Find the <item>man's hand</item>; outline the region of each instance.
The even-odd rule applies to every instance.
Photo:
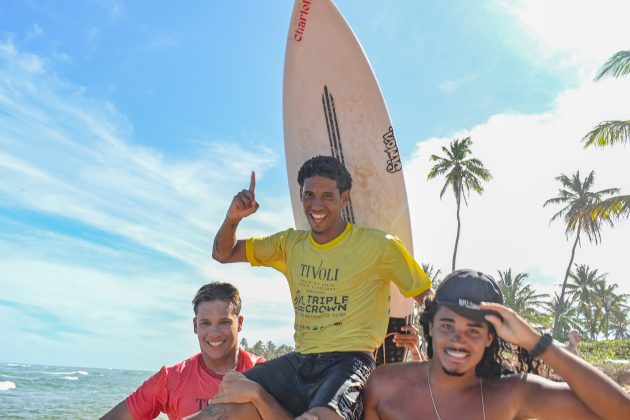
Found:
[[[541,334],[536,331],[522,318],[513,310],[497,303],[490,303],[482,302],[479,309],[486,310],[495,311],[503,317],[503,321],[496,316],[491,314],[485,315],[485,319],[493,325],[499,337],[508,342],[519,346],[529,351],[533,349],[540,340]]]
[[[401,331],[407,331],[407,334],[401,333],[395,333],[393,337],[393,342],[399,347],[405,347],[412,355],[413,360],[418,360],[416,361],[424,360],[420,348],[420,338],[419,334],[418,329],[413,326],[410,325],[401,327]]]
[[[255,177],[255,172],[252,170],[249,189],[245,189],[236,194],[233,199],[227,213],[227,218],[232,222],[238,223],[244,218],[254,213],[258,210],[259,206],[255,199],[255,186],[256,182]]]
[[[241,403],[254,402],[260,393],[261,386],[257,383],[249,379],[242,374],[236,371],[230,370],[225,375],[220,385],[220,389],[210,403],[216,404],[223,403]]]

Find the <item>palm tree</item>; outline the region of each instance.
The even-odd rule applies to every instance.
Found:
[[[566,206],[551,217],[550,223],[562,216],[567,226],[565,232],[567,238],[575,230],[576,238],[572,250],[570,260],[565,273],[560,296],[561,303],[564,302],[565,291],[570,271],[575,255],[576,248],[580,240],[580,235],[583,230],[591,241],[597,243],[601,238],[601,226],[603,220],[611,222],[607,219],[593,219],[588,211],[590,206],[601,201],[602,197],[619,192],[617,188],[607,189],[595,192],[591,191],[595,175],[593,171],[582,181],[578,170],[572,177],[562,174],[555,179],[561,183],[561,188],[557,197],[547,200],[542,207],[552,204],[562,204]],[[558,333],[557,326],[561,313],[555,315],[553,330],[554,335]],[[564,306],[559,304],[558,309]]]
[[[599,283],[594,291],[595,298],[598,300],[601,306],[601,331],[606,338],[608,338],[610,331],[610,324],[611,320],[614,320],[616,312],[624,311],[628,308],[625,304],[628,295],[624,294],[619,295],[619,294],[614,293],[618,286],[617,284],[608,284],[604,281]]]
[[[614,334],[614,339],[621,340],[630,338],[630,318],[628,318],[627,312],[629,308],[625,305],[625,309],[621,309],[615,312],[613,321],[611,326]]]
[[[572,329],[576,329],[580,330],[579,315],[573,299],[570,297],[566,300],[560,297],[556,291],[550,301],[544,302],[548,315],[558,318],[554,320],[554,327],[557,331],[554,335],[554,337],[560,340],[567,340],[568,332]]]
[[[615,121],[605,121],[601,123],[591,131],[583,138],[584,148],[592,146],[601,147],[612,146],[616,144],[630,143],[630,120],[619,120]],[[600,218],[605,217],[618,219],[622,216],[630,217],[630,195],[620,195],[608,199],[594,205],[591,209],[592,218]],[[630,51],[619,51],[611,57],[599,70],[594,81],[598,81],[605,77],[618,77],[630,74]]]
[[[451,142],[449,148],[442,146],[442,151],[445,153],[446,157],[431,155],[430,160],[437,163],[432,167],[428,175],[429,180],[433,179],[440,175],[445,175],[446,181],[440,193],[441,199],[450,185],[455,195],[457,207],[457,232],[452,261],[452,270],[455,271],[457,251],[461,228],[460,210],[462,197],[467,206],[467,194],[469,195],[471,189],[481,195],[484,190],[479,180],[488,181],[493,177],[478,158],[466,158],[473,153],[470,148],[472,141],[470,137],[462,139],[456,139]]]
[[[577,303],[579,312],[583,319],[585,328],[588,332],[588,335],[591,340],[595,340],[599,332],[601,308],[600,302],[595,295],[595,291],[599,283],[605,282],[607,273],[599,274],[597,269],[592,269],[586,264],[579,265],[575,264],[575,270],[569,273],[570,282],[566,284],[566,293],[572,297]]]
[[[517,273],[514,277],[510,267],[505,271],[498,270],[499,275],[499,279],[497,283],[503,295],[504,301],[504,305],[511,308],[531,323],[539,324],[541,321],[539,308],[545,303],[544,298],[548,298],[548,294],[537,294],[530,284],[526,284],[525,281],[528,277],[528,273]]]
[[[566,287],[568,293],[574,296],[579,302],[588,303],[592,303],[593,299],[593,292],[599,282],[605,281],[608,273],[599,273],[597,269],[591,269],[589,265],[583,264],[579,265],[575,263],[575,271],[572,271],[568,274],[573,283],[568,283]]]
[[[432,282],[432,287],[434,290],[438,288],[441,282],[441,278],[439,277],[441,273],[441,269],[436,269],[432,264],[428,263],[422,263],[421,266],[423,270],[431,280]]]

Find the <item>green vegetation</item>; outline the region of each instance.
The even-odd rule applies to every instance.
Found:
[[[627,303],[629,295],[616,293],[619,285],[607,282],[607,274],[583,264],[575,264],[575,269],[569,272],[569,280],[566,286],[566,295],[564,300],[557,292],[552,296],[541,294],[536,294],[531,285],[526,283],[527,273],[520,273],[513,275],[511,269],[499,272],[499,285],[504,296],[505,305],[513,309],[540,330],[550,330],[558,313],[555,338],[561,341],[567,340],[568,332],[573,329],[578,330],[582,336],[591,341],[613,338],[620,340],[629,339],[630,320],[628,313],[630,308]]]
[[[249,346],[246,338],[242,338],[240,343],[240,347],[245,350],[249,352],[263,357],[268,360],[270,360],[283,355],[290,352],[294,351],[294,347],[290,346],[282,344],[283,345],[277,345],[271,341],[264,343],[260,340],[256,342],[253,346]]]
[[[421,266],[423,270],[431,280],[432,282],[432,288],[435,289],[438,287],[441,282],[441,269],[438,269],[431,264],[427,263],[422,263]]]
[[[630,361],[630,339],[626,339],[624,340],[610,340],[588,341],[582,341],[579,346],[578,349],[582,358],[595,365],[605,365],[607,360],[623,360]],[[626,365],[626,369],[630,368],[630,366]]]
[[[498,271],[499,275],[499,279],[497,282],[504,298],[504,304],[513,309],[530,323],[534,325],[540,325],[545,323],[547,317],[538,310],[546,302],[543,300],[549,296],[546,294],[537,294],[531,285],[525,283],[525,279],[528,277],[528,273],[518,273],[513,276],[511,267],[504,271]]]

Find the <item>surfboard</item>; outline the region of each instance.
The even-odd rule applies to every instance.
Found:
[[[283,116],[286,163],[294,219],[297,229],[310,229],[300,202],[297,174],[300,167],[307,159],[317,155],[332,155],[345,164],[353,178],[350,203],[344,209],[344,218],[353,224],[379,229],[399,237],[409,251],[413,253],[410,220],[401,158],[387,108],[376,79],[364,52],[353,32],[333,2],[329,0],[296,0],[293,8],[286,47],[283,88]],[[414,301],[403,297],[392,282],[389,332],[409,323],[413,313]],[[378,362],[402,361],[405,351],[396,347],[389,337],[386,341],[385,351],[381,348],[377,357]]]

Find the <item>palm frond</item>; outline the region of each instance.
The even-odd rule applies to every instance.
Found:
[[[601,147],[612,146],[619,143],[624,144],[630,143],[630,120],[625,121],[615,120],[613,121],[605,121],[596,126],[593,130],[586,134],[582,140],[585,149],[591,146]]]
[[[608,59],[606,63],[600,68],[597,74],[594,79],[594,81],[598,81],[605,77],[614,77],[616,78],[623,75],[630,74],[630,51],[623,51],[623,50],[616,53]]]
[[[580,190],[587,192],[590,192],[590,190],[593,185],[595,176],[595,172],[593,170],[588,174],[590,175],[586,176],[581,186],[580,185]],[[577,184],[579,185],[579,171],[576,172],[577,176],[574,178]]]
[[[597,243],[601,238],[601,228],[604,221],[612,226],[612,219],[604,217],[594,217],[591,210],[594,205],[601,203],[605,196],[609,196],[618,192],[618,188],[610,188],[594,192],[590,190],[593,186],[595,177],[594,171],[591,171],[582,181],[578,170],[573,176],[569,177],[563,174],[555,178],[561,183],[563,188],[559,190],[558,196],[548,200],[542,205],[545,207],[550,204],[562,204],[566,206],[553,215],[549,222],[551,222],[563,216],[566,226],[565,232],[568,237],[572,232],[583,230],[591,241]]]
[[[440,192],[440,198],[441,200],[443,196],[447,189],[450,185],[450,183],[447,177],[447,180],[443,186]]]
[[[587,210],[592,220],[618,220],[623,217],[630,217],[630,195],[625,195],[621,196],[615,196],[596,203],[592,204]]]

